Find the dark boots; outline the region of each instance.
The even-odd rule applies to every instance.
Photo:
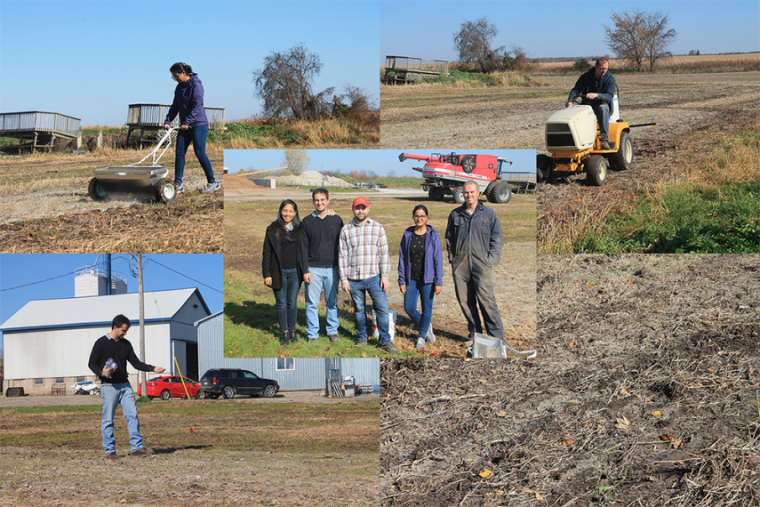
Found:
[[[289,332],[287,331],[284,332],[283,331],[280,339],[280,344],[283,345],[288,345],[289,343]]]
[[[295,330],[290,330],[289,333],[290,344],[294,344],[298,342],[298,338],[297,338]]]

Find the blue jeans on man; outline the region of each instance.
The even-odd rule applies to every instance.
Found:
[[[610,109],[608,103],[603,103],[599,104],[592,104],[592,108],[596,116],[598,123],[600,131],[601,136],[603,140],[609,140],[609,121]]]
[[[300,282],[296,268],[282,269],[282,289],[273,289],[276,301],[276,311],[281,330],[282,332],[291,331],[295,331],[297,318],[297,299],[300,288]]]
[[[327,320],[326,330],[328,336],[337,335],[339,326],[337,302],[339,276],[339,267],[327,268],[309,267],[309,272],[311,276],[311,283],[305,283],[305,305],[307,337],[310,341],[319,338],[319,317],[318,306],[321,292],[324,287],[327,310],[326,314]]]
[[[366,294],[369,293],[377,319],[377,325],[379,333],[379,344],[381,347],[392,343],[391,342],[389,331],[389,313],[386,293],[382,289],[380,285],[381,278],[379,274],[374,277],[363,280],[349,280],[351,298],[353,303],[358,341],[366,343],[368,339],[365,304],[366,300]]]
[[[185,164],[185,157],[188,149],[191,144],[194,146],[194,151],[204,171],[208,183],[215,183],[215,179],[210,161],[207,156],[205,151],[208,132],[208,124],[199,126],[191,127],[186,130],[178,130],[177,135],[175,153],[175,186],[180,187],[182,182]]]
[[[101,429],[102,433],[102,443],[106,455],[115,453],[114,425],[113,421],[117,406],[121,404],[123,413],[127,423],[127,428],[130,438],[130,442],[132,453],[143,448],[143,438],[140,432],[135,396],[132,388],[129,383],[114,384],[102,383],[101,387],[102,409]]]
[[[419,330],[419,338],[425,339],[432,319],[433,300],[435,295],[435,287],[434,283],[424,284],[420,281],[412,280],[407,284],[404,299],[404,308],[408,316],[412,319]],[[418,298],[421,300],[422,314],[417,310],[417,302]]]

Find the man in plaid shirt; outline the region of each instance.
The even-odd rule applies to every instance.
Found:
[[[366,198],[359,197],[354,200],[352,208],[354,219],[343,227],[340,234],[339,249],[339,267],[342,290],[350,292],[353,303],[358,337],[357,347],[366,346],[368,340],[365,305],[366,293],[369,293],[377,319],[377,325],[379,333],[379,347],[392,354],[401,352],[391,343],[389,331],[389,313],[386,293],[390,285],[389,276],[390,266],[387,239],[383,226],[369,217],[369,204]]]

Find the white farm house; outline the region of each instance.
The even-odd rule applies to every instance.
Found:
[[[79,381],[98,379],[87,366],[94,341],[111,331],[111,321],[118,313],[126,316],[133,322],[126,338],[131,342],[138,357],[140,352],[139,295],[134,293],[47,300],[30,301],[3,324],[5,371],[3,391],[10,387],[24,387],[25,392],[31,394],[50,394],[53,387],[68,387]],[[144,293],[145,335],[145,363],[166,367],[169,372],[176,373],[175,356],[183,375],[198,379],[198,365],[197,329],[193,326],[195,322],[211,314],[197,288],[182,289]],[[137,371],[129,364],[130,380],[137,389]]]

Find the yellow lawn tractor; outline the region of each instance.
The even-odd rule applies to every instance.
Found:
[[[578,104],[583,96],[576,97],[576,104],[552,114],[546,122],[545,131],[546,148],[552,155],[537,154],[537,182],[547,181],[556,176],[585,171],[587,184],[594,186],[601,186],[607,178],[607,172],[609,168],[616,170],[626,170],[631,168],[634,154],[633,141],[630,132],[630,128],[657,125],[653,123],[632,125],[619,119],[617,88],[613,100],[613,105],[609,120],[609,150],[603,149],[596,116],[591,106]]]

